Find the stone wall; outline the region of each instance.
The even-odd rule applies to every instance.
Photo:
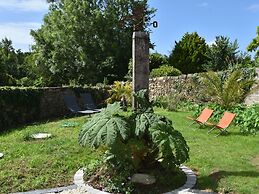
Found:
[[[154,99],[159,96],[165,96],[177,94],[181,94],[182,98],[187,98],[194,101],[199,101],[201,97],[200,92],[200,88],[196,87],[197,77],[198,74],[187,74],[189,75],[173,76],[161,77],[153,78],[149,80],[150,84],[149,85],[149,91],[150,99]]]
[[[250,105],[258,103],[259,105],[259,68],[257,68],[256,71],[257,75],[256,80],[256,82],[252,88],[250,94],[246,97],[244,102],[246,103],[244,104]]]
[[[198,74],[188,74],[188,75],[162,77],[154,78],[149,80],[150,84],[149,85],[149,91],[150,99],[153,99],[159,96],[165,96],[177,94],[181,93],[181,97],[189,99],[193,101],[206,101],[209,99],[205,99],[200,93],[201,88],[202,86],[198,84],[197,80]],[[256,71],[257,73],[256,82],[252,88],[252,89],[251,93],[247,96],[244,102],[248,105],[259,103],[259,68],[257,68]]]

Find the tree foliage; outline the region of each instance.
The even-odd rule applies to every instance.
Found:
[[[248,51],[253,52],[251,51],[256,51],[257,60],[259,57],[259,48],[258,50],[259,46],[259,26],[257,26],[257,35],[248,46],[247,49]]]
[[[234,42],[230,42],[230,38],[223,36],[217,36],[215,42],[209,47],[208,52],[208,56],[209,58],[207,66],[206,64],[206,69],[210,70],[215,71],[227,70],[231,65],[239,62],[238,59],[240,58],[241,60],[242,56],[238,57],[238,44],[236,39]]]
[[[150,62],[149,65],[150,72],[151,71],[156,68],[158,68],[163,65],[168,64],[168,57],[159,53],[156,52],[149,55]]]
[[[68,84],[71,82],[78,84],[85,84],[102,82],[104,77],[107,77],[110,81],[122,79],[127,72],[127,65],[131,56],[131,40],[133,28],[133,20],[130,19],[135,1],[131,0],[98,0],[94,1],[90,0],[60,0],[50,3],[50,11],[44,18],[44,23],[40,29],[32,32],[31,33],[36,43],[33,47],[37,65],[40,66],[42,76],[47,85],[53,85]],[[145,7],[145,15],[148,23],[154,10],[148,8],[147,4],[147,0],[142,1]]]
[[[18,58],[17,58],[15,50],[12,45],[12,41],[6,38],[2,40],[0,44],[0,85],[15,85],[15,78],[14,78],[18,73],[16,67],[16,66],[18,62]]]
[[[206,43],[205,39],[199,36],[197,32],[193,32],[195,33],[186,33],[179,42],[175,42],[175,46],[171,53],[169,57],[169,61],[170,65],[180,70],[184,74],[200,72],[204,71],[204,65],[207,61],[207,57],[206,54],[208,49],[208,45]]]
[[[0,85],[3,86],[14,86],[18,85],[25,86],[29,86],[34,84],[34,78],[36,79],[34,72],[35,69],[29,64],[34,64],[29,62],[28,57],[29,59],[30,53],[28,52],[21,52],[21,50],[15,50],[13,46],[12,45],[12,41],[6,38],[4,38],[0,43]]]

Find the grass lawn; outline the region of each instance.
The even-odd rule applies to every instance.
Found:
[[[228,130],[231,134],[217,137],[214,136],[220,131],[217,131],[207,134],[209,128],[205,127],[200,128],[198,124],[195,124],[189,127],[191,121],[185,118],[191,115],[190,113],[182,112],[167,112],[162,110],[158,110],[157,113],[164,115],[173,121],[173,125],[177,130],[181,131],[187,142],[190,148],[190,161],[185,164],[198,173],[198,183],[196,187],[197,189],[218,191],[224,193],[235,193],[252,194],[259,193],[259,136],[245,136],[240,134],[238,127],[232,127]]]
[[[0,134],[0,151],[5,154],[4,158],[0,159],[0,193],[4,193],[22,191],[26,191],[34,189],[49,188],[72,184],[74,174],[79,168],[96,161],[102,151],[94,151],[90,149],[80,147],[77,142],[78,134],[80,128],[85,121],[87,117],[79,117],[77,118],[67,119],[19,128],[8,133]],[[253,193],[259,193],[259,136],[244,136],[240,134],[238,128],[235,127],[229,128],[230,134],[225,136],[214,137],[216,133],[207,134],[208,128],[200,128],[195,124],[190,127],[187,126],[192,122],[185,118],[191,113],[181,112],[169,112],[159,109],[157,113],[165,115],[173,121],[173,126],[183,134],[187,141],[190,148],[190,160],[186,165],[192,168],[198,175],[198,180],[197,189],[218,191],[227,193],[227,192],[248,194]],[[33,132],[48,132],[54,135],[52,139],[34,141],[26,141],[23,139]],[[66,121],[79,123],[77,127],[64,127],[60,126]]]
[[[68,185],[73,183],[73,175],[79,168],[85,166],[85,165],[95,161],[100,153],[87,148],[80,147],[77,142],[79,129],[85,121],[87,117],[78,117],[80,118],[75,118],[50,122],[43,124],[34,125],[16,129],[8,133],[0,134],[0,151],[5,154],[4,158],[0,159],[0,193],[18,192],[31,190],[34,189],[53,188],[54,187]],[[45,140],[35,140],[25,141],[23,137],[28,137],[28,134],[32,134],[34,132],[47,132],[53,134],[52,138]],[[76,127],[62,127],[63,122],[75,122],[80,125]]]

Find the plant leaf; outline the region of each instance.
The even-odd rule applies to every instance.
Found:
[[[100,113],[95,115],[92,119],[87,122],[82,128],[79,135],[79,144],[84,146],[88,145],[95,148],[100,146],[101,145],[111,145],[115,143],[117,138],[121,138],[125,140],[129,131],[129,128],[125,119],[119,115],[117,114],[118,110],[118,108],[117,103],[114,104],[109,106]]]
[[[162,164],[167,167],[172,167],[175,165],[179,165],[183,163],[189,159],[189,154],[188,156],[189,148],[184,138],[180,132],[176,130],[171,126],[163,122],[159,122],[154,124],[149,128],[149,129],[153,143],[156,145],[159,151],[158,156],[162,160]]]

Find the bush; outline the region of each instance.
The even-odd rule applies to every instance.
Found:
[[[242,105],[239,104],[228,108],[224,108],[218,104],[213,103],[209,103],[207,104],[199,105],[196,109],[193,116],[197,117],[204,108],[207,107],[212,108],[210,109],[214,110],[212,117],[210,118],[216,122],[220,120],[223,115],[224,112],[227,111],[237,114],[233,122],[240,127],[240,132],[244,134],[256,134],[259,130],[259,116],[258,118],[259,110],[258,105],[256,105],[249,107]]]
[[[40,106],[41,93],[42,93],[39,89],[33,88],[28,88],[6,87],[1,87],[0,90],[0,127],[1,125],[0,131],[2,131],[6,130],[6,128],[19,124],[37,120],[39,116]]]
[[[114,167],[123,169],[130,167],[136,172],[143,167],[147,167],[152,165],[158,163],[166,169],[173,169],[189,159],[189,148],[182,134],[172,127],[172,122],[165,117],[155,114],[153,110],[153,104],[147,100],[146,90],[141,90],[136,97],[139,106],[138,109],[125,116],[122,112],[118,103],[110,104],[100,113],[95,115],[83,126],[79,136],[79,143],[84,146],[86,145],[97,148],[103,145],[107,145],[107,156],[106,160]]]
[[[58,118],[56,117],[64,116],[69,112],[65,109],[63,101],[59,103],[60,94],[58,93],[66,90],[70,90],[74,92],[76,96],[80,96],[80,93],[88,92],[91,93],[95,103],[101,106],[105,105],[104,103],[108,96],[107,87],[105,88],[90,87],[84,86],[86,87],[77,87],[61,88],[57,88],[57,92],[52,93],[50,96],[46,96],[45,93],[49,94],[49,90],[53,91],[56,88],[47,88],[25,87],[0,87],[0,132],[7,130],[20,124],[26,124],[45,119]],[[50,97],[49,100],[44,99],[47,97]],[[43,94],[45,97],[43,99]]]
[[[245,71],[239,70],[235,70],[232,72],[223,72],[217,73],[210,71],[201,75],[201,84],[204,86],[202,92],[203,94],[211,99],[211,101],[221,105],[222,107],[229,108],[234,105],[239,103],[242,102],[246,94],[250,89],[254,82],[254,77],[250,76],[247,76]]]
[[[171,66],[167,65],[163,65],[160,67],[152,70],[150,74],[151,77],[155,77],[170,76],[178,76],[182,74],[181,71]]]
[[[166,64],[168,64],[168,60],[167,56],[157,53],[153,53],[149,55],[150,62],[149,67],[151,72],[154,69],[158,68],[163,65]]]
[[[131,103],[132,88],[130,83],[129,82],[125,82],[115,81],[113,85],[112,84],[112,88],[108,91],[110,96],[106,101],[109,103],[113,103],[117,101],[117,102],[122,100],[123,99],[127,102],[124,102],[128,105],[132,104]]]

